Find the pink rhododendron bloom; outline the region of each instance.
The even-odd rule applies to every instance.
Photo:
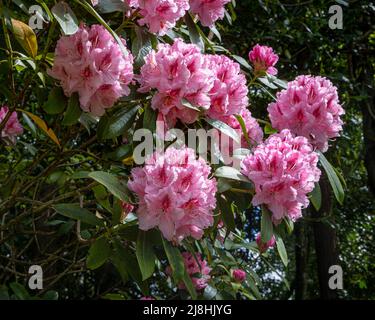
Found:
[[[12,142],[13,144],[16,142],[16,138],[17,136],[22,134],[23,132],[23,128],[18,119],[17,113],[14,111],[8,119],[3,128],[1,132],[1,138],[6,138]],[[10,109],[6,106],[4,106],[0,108],[0,124],[4,120],[6,116]]]
[[[203,234],[203,230],[213,224],[213,213],[216,203],[215,195],[216,191],[216,179],[209,179],[211,169],[202,158],[196,159],[195,150],[185,147],[181,149],[169,148],[163,153],[156,152],[146,160],[145,166],[132,169],[131,179],[128,183],[129,188],[138,195],[139,203],[137,213],[140,229],[147,230],[158,227],[166,239],[175,243],[181,242],[185,237],[190,236],[199,240]]]
[[[317,76],[317,77],[303,75],[298,77],[293,81],[288,83],[288,88],[278,93],[276,102],[269,105],[267,110],[273,127],[279,130],[288,129],[294,134],[306,137],[312,145],[323,152],[327,151],[328,147],[328,140],[339,136],[343,123],[340,116],[344,114],[344,110],[340,105],[336,87],[326,78]]]
[[[230,0],[190,0],[191,13],[197,14],[202,25],[208,27],[213,26],[215,22],[219,19],[223,19],[225,10],[224,8],[226,4],[230,2]]]
[[[234,269],[232,272],[232,276],[235,281],[239,283],[241,283],[246,280],[246,272],[244,270],[240,269]]]
[[[196,107],[208,109],[210,105],[210,101],[209,92],[213,85],[214,78],[213,73],[208,67],[207,61],[201,53],[198,47],[193,44],[186,44],[180,39],[176,39],[172,45],[166,44],[159,44],[157,52],[153,51],[148,54],[145,58],[145,63],[141,69],[140,81],[141,85],[140,92],[146,92],[153,89],[157,89],[152,101],[152,107],[160,112],[167,123],[167,127],[172,127],[178,118],[185,123],[192,123],[197,120],[198,115],[197,111],[183,104],[186,101]]]
[[[301,209],[306,208],[309,204],[309,200],[307,194],[314,189],[314,183],[320,180],[320,171],[317,167],[318,158],[318,154],[313,151],[312,147],[306,138],[300,136],[294,137],[289,130],[284,130],[277,134],[273,134],[263,143],[254,148],[252,153],[245,158],[242,163],[242,173],[248,177],[254,184],[256,193],[252,201],[253,205],[265,204],[272,213],[272,218],[274,223],[279,223],[284,217],[288,217],[294,221],[301,217]]]
[[[78,92],[81,107],[84,111],[89,112],[96,116],[100,116],[104,114],[106,108],[110,108],[120,97],[128,95],[131,92],[128,86],[132,80],[133,76],[133,58],[129,51],[125,57],[118,44],[109,32],[101,25],[95,25],[88,27],[81,25],[79,29],[74,35],[61,37],[56,45],[54,65],[52,69],[48,71],[49,75],[60,81],[62,87],[66,96],[71,96],[74,92]]]
[[[199,253],[195,253],[195,256],[189,252],[183,252],[182,255],[184,260],[184,264],[188,274],[190,277],[196,290],[200,291],[206,288],[208,282],[211,278],[210,275],[211,269],[208,265],[207,261],[203,259]],[[166,273],[170,276],[172,275],[172,271],[169,265],[166,270]],[[182,282],[177,285],[181,289],[186,289],[185,284]]]
[[[215,75],[215,82],[209,94],[211,99],[211,106],[207,113],[209,117],[216,119],[225,116],[236,114],[248,106],[248,90],[245,76],[241,72],[239,64],[224,55],[207,55],[206,58],[208,61],[209,69],[213,71]]]
[[[139,14],[141,15],[141,19],[138,21],[140,25],[147,25],[150,32],[154,33],[158,33],[160,35],[165,35],[168,30],[174,27],[176,23],[180,18],[184,16],[187,10],[189,10],[189,0],[126,0],[125,3],[129,8],[139,9]]]
[[[277,54],[274,53],[273,48],[257,44],[252,49],[249,54],[249,60],[253,63],[254,67],[254,72],[257,74],[261,73],[266,72],[271,75],[276,75],[278,72],[274,66],[278,61],[279,58]]]
[[[262,253],[266,251],[267,251],[268,248],[273,248],[276,242],[275,236],[273,234],[270,240],[266,242],[267,243],[262,242],[261,237],[261,233],[258,233],[256,237],[256,242],[258,246],[260,252]]]

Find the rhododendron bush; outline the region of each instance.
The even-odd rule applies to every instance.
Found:
[[[262,284],[256,272],[256,265],[267,260],[270,251],[276,251],[285,269],[289,260],[284,241],[292,236],[294,223],[303,218],[306,208],[321,209],[320,179],[328,180],[338,203],[343,201],[343,178],[323,155],[343,131],[343,108],[335,82],[319,74],[277,78],[283,59],[267,42],[257,44],[250,39],[242,39],[249,48],[247,56],[240,56],[221,45],[221,34],[235,17],[236,3],[229,0],[157,0],[93,1],[73,0],[44,6],[43,28],[32,30],[21,9],[2,11],[2,78],[0,119],[1,143],[0,192],[0,259],[2,267],[0,283],[13,287],[26,285],[28,267],[35,263],[42,267],[45,279],[39,297],[50,297],[55,290],[60,296],[69,298],[69,294],[57,288],[60,280],[79,273],[87,282],[90,276],[108,278],[111,284],[100,292],[101,298],[134,299],[261,299]],[[257,213],[259,220],[247,235],[249,211]],[[258,96],[266,97],[260,111],[251,102]],[[241,259],[243,253],[251,259]]]

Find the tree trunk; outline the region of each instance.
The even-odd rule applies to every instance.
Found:
[[[327,221],[322,221],[322,218],[327,217],[331,212],[332,207],[331,188],[327,179],[326,175],[322,175],[320,183],[322,198],[321,209],[317,212],[313,206],[310,207],[313,219],[319,219],[313,225],[317,263],[317,268],[320,290],[320,298],[325,300],[332,299],[337,299],[338,295],[336,290],[331,290],[328,285],[329,279],[332,275],[328,273],[330,266],[339,264],[336,233],[334,229],[329,225]],[[334,218],[329,218],[332,223]]]

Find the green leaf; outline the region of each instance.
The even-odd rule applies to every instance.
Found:
[[[114,248],[115,252],[111,259],[114,263],[117,269],[121,268],[122,272],[126,272],[134,280],[141,290],[144,295],[149,295],[149,289],[148,285],[146,281],[142,281],[142,275],[139,267],[138,262],[134,254],[127,248],[123,246],[117,239],[114,243]]]
[[[221,215],[224,223],[227,228],[227,235],[229,231],[234,231],[236,226],[235,227],[234,213],[231,205],[227,200],[223,199],[221,195],[220,195],[216,198],[218,198],[218,204],[221,211]]]
[[[62,1],[58,3],[51,9],[51,11],[53,15],[56,19],[65,35],[71,35],[77,32],[79,28],[78,23],[78,21],[74,13],[70,7],[66,2]]]
[[[268,209],[264,206],[262,206],[261,228],[261,239],[263,243],[267,243],[270,239],[271,240],[273,233],[273,225],[271,217],[271,214]]]
[[[143,117],[143,126],[145,129],[149,129],[151,132],[155,132],[156,130],[156,124],[157,116],[157,112],[154,110],[149,106],[147,106],[146,108],[145,106]]]
[[[116,293],[109,293],[105,294],[102,298],[104,299],[111,300],[126,300],[126,297],[125,299],[124,295]]]
[[[42,297],[43,300],[50,300],[50,301],[54,300],[58,300],[58,296],[59,298],[58,292],[53,290],[50,290],[46,292]]]
[[[130,144],[124,144],[122,145],[106,155],[108,158],[114,160],[119,161],[124,159],[130,156],[132,152],[132,145]]]
[[[129,280],[129,274],[127,268],[127,258],[123,249],[122,245],[117,241],[115,241],[114,244],[114,249],[110,258],[110,259],[120,275],[121,279],[124,284]]]
[[[101,171],[94,171],[96,172],[91,172],[87,175],[93,179],[105,186],[114,196],[123,201],[127,201],[129,200],[127,194],[127,189],[125,185],[121,183],[117,177],[109,173]]]
[[[142,275],[142,280],[146,280],[147,278],[151,277],[154,271],[155,263],[155,255],[153,249],[153,243],[150,237],[150,232],[139,230],[136,246],[136,254],[139,265]]]
[[[111,254],[111,249],[110,245],[108,241],[105,237],[100,237],[102,238],[97,239],[91,246],[89,250],[88,255],[86,260],[86,264],[89,269],[94,270],[98,268],[104,264],[109,258]]]
[[[64,94],[62,89],[59,87],[54,87],[49,94],[47,102],[43,105],[43,109],[49,114],[55,115],[60,113],[64,111],[67,103],[67,99]]]
[[[194,21],[193,20],[189,12],[185,15],[184,19],[189,31],[189,36],[192,43],[197,45],[201,50],[203,53],[204,51],[204,44],[203,40],[200,35],[200,33],[198,27]]]
[[[153,35],[145,31],[144,28],[139,27],[135,25],[134,28],[135,32],[135,36],[132,39],[132,53],[135,58],[134,61],[135,66],[140,67],[144,64],[144,59],[152,50],[152,39]]]
[[[140,106],[136,106],[130,109],[123,107],[119,109],[112,115],[106,119],[102,121],[101,119],[102,124],[99,124],[97,133],[100,140],[111,139],[116,137],[126,132],[131,126],[134,123],[133,120],[138,111],[139,107]]]
[[[187,272],[185,268],[184,269],[183,281],[185,285],[187,290],[193,299],[195,300],[197,297],[196,291],[191,278]]]
[[[249,146],[253,145],[255,141],[251,141],[249,136],[248,133],[245,122],[242,116],[241,115],[237,115],[235,116],[241,127],[243,135],[244,136],[246,141]]]
[[[288,258],[285,246],[283,241],[281,237],[280,236],[276,236],[276,244],[279,255],[282,261],[285,266],[286,268],[288,264]]]
[[[20,300],[29,300],[30,298],[30,296],[28,292],[23,285],[20,284],[16,282],[13,282],[9,285],[16,297]]]
[[[175,247],[168,241],[163,238],[162,238],[164,249],[166,254],[173,273],[173,276],[176,282],[177,283],[183,280],[185,272],[184,260],[180,252],[177,247]]]
[[[338,202],[342,205],[344,200],[344,190],[340,180],[336,173],[336,172],[332,166],[321,152],[319,150],[319,156],[320,162],[324,169],[327,175],[328,179],[330,183],[335,196]]]
[[[69,99],[68,104],[68,106],[63,119],[62,124],[66,126],[70,126],[73,125],[78,122],[78,120],[82,113],[82,108],[81,110],[80,105],[78,93],[74,93]]]
[[[232,55],[232,58],[237,61],[240,65],[249,70],[252,70],[252,67],[250,65],[243,57],[235,55]]]
[[[316,211],[319,211],[321,206],[322,197],[321,193],[321,189],[319,183],[315,183],[315,187],[311,193],[310,194],[310,200],[314,207]]]
[[[241,172],[236,169],[232,167],[226,166],[222,166],[217,169],[214,174],[217,177],[235,180],[241,181],[249,183],[250,182]]]
[[[98,218],[92,213],[88,210],[83,208],[80,208],[79,205],[75,204],[57,204],[52,207],[58,212],[58,213],[62,215],[75,220],[79,220],[90,225],[97,226],[102,226],[104,225],[103,221]]]
[[[235,142],[240,143],[240,138],[236,131],[228,125],[221,121],[208,118],[205,119],[205,120],[214,127],[220,131],[234,140]]]
[[[271,82],[269,78],[265,77],[261,77],[257,79],[261,82],[261,83],[265,85],[271,89],[278,89],[278,87]]]

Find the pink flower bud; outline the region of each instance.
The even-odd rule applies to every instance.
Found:
[[[254,66],[254,70],[255,74],[263,73],[265,72],[271,75],[276,75],[278,71],[274,66],[278,61],[279,58],[277,54],[276,55],[271,47],[263,46],[257,44],[252,49],[249,54],[249,58],[251,62],[252,62]]]
[[[236,282],[241,283],[244,281],[245,281],[246,277],[246,272],[244,270],[240,269],[234,269],[232,272],[232,276]]]
[[[261,253],[265,252],[269,248],[273,248],[276,242],[275,236],[273,235],[271,239],[266,243],[263,243],[261,239],[261,233],[258,233],[256,237],[256,242]]]

